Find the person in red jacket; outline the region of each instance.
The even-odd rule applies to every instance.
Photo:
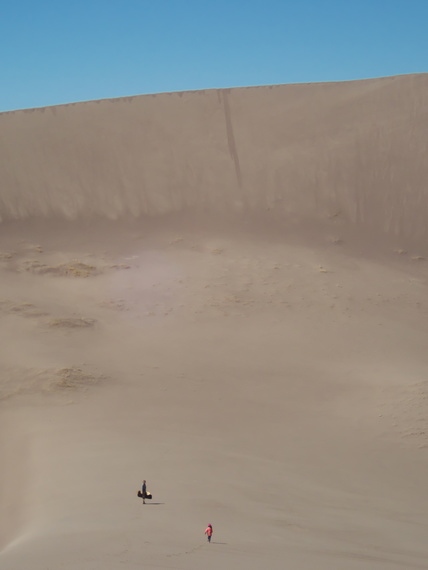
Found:
[[[209,524],[205,531],[205,533],[207,536],[208,543],[209,542],[211,542],[211,538],[213,533],[213,529],[211,524]]]

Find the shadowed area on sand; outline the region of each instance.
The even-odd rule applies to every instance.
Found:
[[[0,464],[0,566],[7,568],[109,570],[116,568],[257,569],[344,570],[420,569],[426,566],[428,407],[427,185],[428,78],[426,74],[341,83],[266,87],[140,96],[0,114]],[[134,492],[144,478],[155,499],[143,505]],[[212,522],[215,537],[209,546],[203,531]]]

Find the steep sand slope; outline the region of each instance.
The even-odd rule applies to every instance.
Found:
[[[339,214],[365,228],[384,231],[411,240],[426,239],[426,181],[428,174],[426,133],[428,129],[428,74],[340,83],[310,84],[150,95],[0,114],[0,168],[2,183],[0,214],[3,219],[58,214],[73,218],[94,214],[114,218],[124,215],[153,215],[193,210],[200,212],[241,212],[246,215],[268,211],[283,222],[300,218],[324,221],[325,217]]]
[[[424,123],[427,119],[426,75],[339,84],[288,86],[138,97],[0,115],[1,130],[0,327],[0,568],[112,570],[116,568],[237,569],[421,569],[426,567],[428,440],[427,269],[425,259]],[[144,477],[153,493],[152,504],[142,505],[135,494]],[[208,546],[202,532],[209,521],[214,525],[214,542]]]

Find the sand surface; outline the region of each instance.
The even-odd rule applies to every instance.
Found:
[[[295,85],[146,96],[0,114],[0,566],[1,570],[230,569],[260,570],[426,569],[428,557],[428,401],[427,190],[428,75],[419,75],[335,84]],[[144,506],[135,494],[145,478],[154,498]],[[213,542],[208,544],[203,533],[208,522],[214,526]]]

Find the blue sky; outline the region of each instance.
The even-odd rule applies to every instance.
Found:
[[[214,0],[2,0],[0,8],[0,111],[138,94],[223,87],[304,82],[335,81],[428,71],[428,0]]]

